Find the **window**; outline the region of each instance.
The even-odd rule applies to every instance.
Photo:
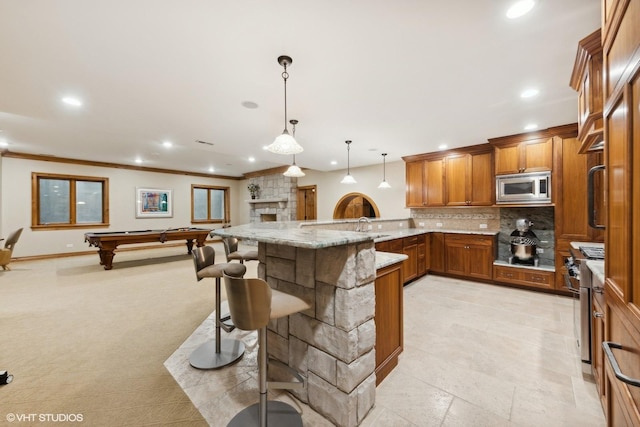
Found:
[[[32,173],[32,228],[58,228],[107,226],[109,221],[108,216],[108,178]]]
[[[226,223],[230,221],[229,204],[229,187],[222,187],[198,185],[192,185],[192,223]]]

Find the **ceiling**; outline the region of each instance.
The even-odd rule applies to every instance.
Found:
[[[504,16],[512,0],[376,0],[324,1],[112,0],[99,2],[82,0],[0,0],[0,140],[10,152],[47,155],[130,165],[141,159],[141,166],[207,173],[214,166],[214,175],[237,176],[290,163],[291,158],[263,150],[284,128],[284,87],[278,55],[292,56],[287,86],[288,118],[299,120],[295,136],[305,151],[295,157],[298,166],[324,171],[347,168],[346,139],[351,140],[350,167],[382,163],[382,153],[388,153],[387,162],[400,160],[402,156],[436,151],[443,142],[451,148],[484,143],[490,138],[522,133],[525,124],[536,123],[539,129],[577,122],[577,95],[568,85],[579,41],[600,27],[600,0],[539,0],[531,13],[512,21]],[[73,107],[60,102],[66,95],[82,99],[82,107]],[[538,96],[522,100],[520,93],[531,86],[540,89]],[[173,147],[164,148],[163,141],[172,141]]]

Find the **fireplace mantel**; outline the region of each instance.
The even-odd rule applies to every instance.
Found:
[[[264,199],[254,199],[246,200],[246,202],[251,204],[270,203],[286,203],[288,199],[284,198],[266,198]]]

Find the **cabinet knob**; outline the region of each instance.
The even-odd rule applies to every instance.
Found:
[[[593,313],[593,317],[596,318],[603,318],[604,316],[604,314],[600,312],[598,312],[594,310]]]

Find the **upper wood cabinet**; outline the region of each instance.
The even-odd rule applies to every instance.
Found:
[[[547,137],[525,140],[519,140],[519,138],[526,138],[529,134],[525,134],[508,137],[491,139],[490,141],[495,147],[495,175],[543,171],[549,171],[553,169],[553,140]]]
[[[406,163],[406,199],[407,207],[466,206],[493,205],[495,196],[493,166],[493,148],[488,144],[483,144],[453,151],[433,153],[412,156],[403,158]]]
[[[578,139],[581,143],[580,152],[584,153],[591,150],[601,150],[604,137],[603,116],[603,90],[602,86],[603,68],[603,59],[601,35],[601,30],[599,29],[579,42],[573,70],[570,82],[570,86],[578,92]]]

